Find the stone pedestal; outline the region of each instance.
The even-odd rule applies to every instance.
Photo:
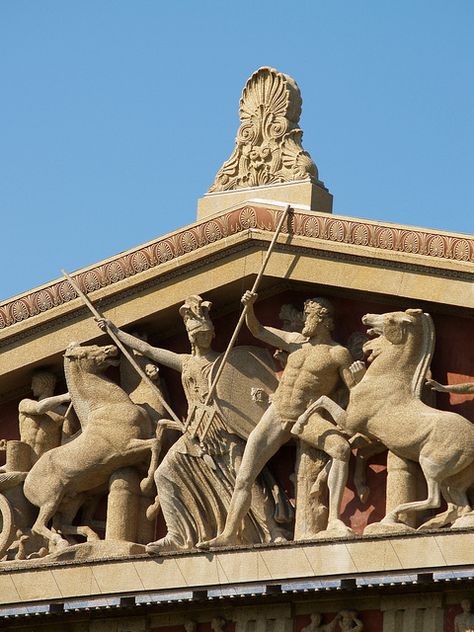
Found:
[[[20,440],[8,440],[6,448],[6,472],[27,472],[31,469],[32,463],[32,451],[30,445]]]
[[[237,189],[230,191],[223,191],[208,193],[198,200],[198,206],[197,219],[199,220],[243,203],[259,201],[290,203],[306,210],[332,213],[333,195],[321,184],[315,184],[309,181],[297,181],[271,185]]]
[[[138,523],[138,519],[140,511],[140,476],[137,470],[132,467],[125,467],[117,470],[110,476],[105,539],[108,540],[119,540],[131,542],[137,542]]]
[[[402,503],[411,502],[418,500],[426,496],[426,488],[423,493],[423,476],[420,468],[417,463],[400,458],[389,451],[387,458],[387,477],[386,500],[386,512],[388,513]],[[400,516],[404,523],[411,527],[417,528],[417,516],[414,512]]]

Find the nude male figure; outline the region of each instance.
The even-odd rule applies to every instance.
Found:
[[[66,409],[64,405],[70,402],[70,397],[68,393],[61,395],[53,396],[56,378],[52,373],[45,371],[38,371],[32,376],[32,387],[33,395],[39,399],[24,399],[19,402],[19,419],[20,439],[31,447],[32,466],[42,454],[61,444],[64,416]]]
[[[215,538],[197,545],[201,548],[235,545],[242,519],[250,508],[252,484],[266,463],[292,436],[292,430],[299,417],[322,395],[329,395],[339,387],[341,378],[348,388],[352,388],[360,379],[360,363],[350,371],[353,360],[348,350],[332,340],[331,333],[333,326],[333,307],[326,299],[318,298],[306,301],[304,309],[305,322],[301,333],[284,331],[260,325],[253,308],[257,295],[247,291],[241,301],[248,306],[246,324],[255,337],[288,353],[287,363],[271,404],[249,436],[239,470],[224,530]],[[311,415],[303,430],[299,431],[300,437],[315,447],[325,451],[332,458],[328,479],[328,485],[330,493],[328,531],[344,534],[353,533],[339,518],[343,490],[347,480],[349,459],[351,450],[348,442],[335,426],[315,411]]]

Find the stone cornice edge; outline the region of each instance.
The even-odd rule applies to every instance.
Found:
[[[111,285],[169,261],[235,234],[251,229],[274,232],[281,210],[253,204],[243,206],[197,223],[143,245],[93,266],[77,272],[73,275],[80,288],[86,294]],[[420,257],[420,262],[428,257],[438,262],[447,261],[463,263],[474,262],[474,239],[467,236],[404,226],[400,226],[313,212],[295,211],[291,217],[291,225],[285,229],[293,234],[329,242],[352,244],[363,248],[404,253]],[[0,330],[52,309],[77,298],[76,293],[67,280],[59,280],[0,304]]]

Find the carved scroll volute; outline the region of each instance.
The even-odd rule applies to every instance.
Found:
[[[244,88],[240,102],[240,114],[241,124],[236,136],[236,149],[218,172],[209,192],[223,191],[300,180],[308,180],[318,183],[318,172],[315,164],[308,153],[302,147],[302,130],[297,127],[301,113],[302,99],[298,86],[292,78],[271,68],[262,67],[251,76]]]

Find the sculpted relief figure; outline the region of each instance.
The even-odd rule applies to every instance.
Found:
[[[29,399],[21,400],[19,406],[19,428],[21,441],[29,445],[31,449],[31,462],[32,466],[45,452],[60,445],[62,437],[62,429],[65,418],[66,409],[65,404],[70,402],[69,393],[57,396],[53,396],[56,380],[55,374],[47,371],[38,371],[33,376],[31,385],[33,394],[39,400]]]
[[[118,349],[112,345],[101,347],[95,345],[87,346],[71,343],[66,350],[64,357],[66,379],[69,393],[76,412],[80,420],[82,432],[66,444],[51,449],[40,456],[27,475],[24,485],[24,494],[31,503],[39,508],[38,516],[32,528],[33,533],[44,537],[50,544],[50,550],[59,550],[70,545],[66,536],[80,534],[91,540],[99,539],[97,535],[88,525],[74,526],[72,522],[78,510],[93,489],[100,490],[118,468],[143,462],[151,454],[148,476],[142,482],[143,489],[153,482],[153,473],[157,463],[158,453],[157,439],[150,438],[151,422],[144,410],[132,402],[126,392],[103,374],[106,368],[119,362]],[[48,526],[53,518],[53,530]]]
[[[318,613],[313,613],[311,616],[311,622],[303,628],[301,632],[332,632],[336,630],[338,625],[341,632],[363,632],[364,626],[362,622],[358,617],[356,612],[351,610],[341,610],[329,623],[325,624],[322,623],[322,615]]]
[[[301,333],[284,331],[262,326],[256,317],[253,307],[257,295],[246,291],[241,302],[249,306],[246,319],[247,326],[255,337],[288,353],[287,363],[271,404],[249,437],[238,474],[224,530],[215,538],[199,544],[203,548],[236,544],[239,526],[249,509],[252,496],[251,491],[253,482],[268,460],[291,438],[295,423],[314,401],[322,395],[330,395],[339,387],[341,380],[351,389],[356,383],[356,378],[350,369],[353,360],[347,350],[332,340],[333,309],[328,300],[319,298],[306,301],[304,309],[305,323]],[[328,531],[349,535],[351,531],[339,518],[342,493],[347,480],[350,451],[349,443],[333,425],[316,412],[311,414],[312,425],[297,431],[303,440],[329,454],[332,458],[328,480],[330,494]]]
[[[332,621],[326,624],[322,623],[323,619],[321,613],[312,613],[310,623],[306,626],[302,628],[301,632],[334,632],[339,621],[339,616],[334,617]]]
[[[56,381],[56,377],[51,371],[39,370],[33,374],[31,385],[33,396],[39,399],[24,398],[19,402],[19,426],[20,440],[25,446],[29,446],[29,453],[23,456],[22,470],[28,471],[43,453],[61,444],[63,437],[63,425],[65,421],[66,408],[65,404],[70,402],[70,397],[68,393],[53,397]],[[5,472],[6,466],[0,467],[0,472]],[[7,441],[2,441],[5,449]]]
[[[180,372],[188,407],[188,416],[184,426],[184,433],[170,449],[157,469],[155,476],[158,494],[153,511],[157,511],[161,507],[167,528],[167,534],[161,539],[148,545],[147,549],[149,553],[192,548],[198,542],[214,536],[223,528],[228,510],[238,467],[244,451],[245,442],[238,429],[232,425],[229,418],[222,414],[213,415],[212,422],[205,437],[202,433],[200,412],[209,391],[209,380],[220,354],[211,348],[215,329],[209,315],[211,303],[198,296],[190,296],[180,310],[191,346],[191,354],[179,354],[153,346],[116,328],[108,321],[99,322],[102,328],[111,327],[123,343],[154,361]],[[237,530],[236,541],[243,543],[264,542],[281,538],[284,533],[273,517],[275,505],[258,482],[250,491],[250,512]]]
[[[462,613],[458,614],[454,620],[454,632],[474,632],[474,614],[472,610],[471,600],[463,600],[461,603]]]
[[[399,521],[401,514],[439,508],[442,496],[448,504],[447,511],[424,523],[421,528],[451,524],[456,527],[472,526],[474,519],[467,492],[474,482],[474,425],[462,416],[455,413],[437,410],[423,403],[420,396],[431,359],[434,337],[434,327],[430,316],[419,309],[409,309],[404,312],[395,312],[383,314],[367,314],[363,319],[364,324],[370,327],[369,333],[376,337],[364,345],[370,364],[364,377],[351,391],[347,413],[325,396],[315,404],[330,411],[336,423],[352,435],[358,432],[382,443],[397,456],[419,463],[427,484],[428,494],[424,500],[403,503],[391,509],[379,525],[369,525],[365,532],[380,529],[409,529]]]

